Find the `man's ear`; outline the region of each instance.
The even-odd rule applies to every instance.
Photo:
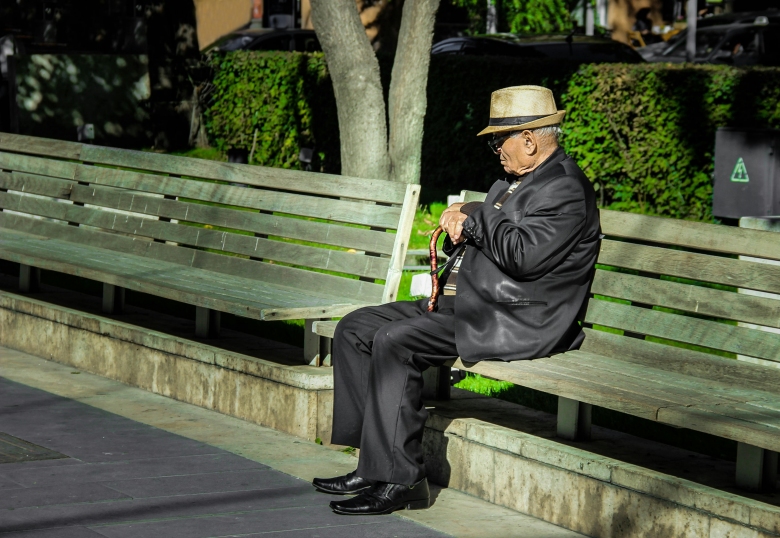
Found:
[[[537,142],[536,137],[533,132],[529,130],[525,130],[522,134],[523,144],[523,148],[527,155],[532,155],[536,153],[537,147]]]

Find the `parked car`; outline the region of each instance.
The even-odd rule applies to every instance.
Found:
[[[763,65],[774,66],[780,65],[780,12],[773,11],[766,14],[734,14],[703,19],[697,27],[696,36],[696,54],[693,61],[698,63],[726,64],[738,66]],[[683,31],[668,42],[651,45],[637,50],[647,62],[660,62],[681,63],[687,61],[687,31]]]
[[[431,54],[452,54],[476,56],[502,56],[519,58],[552,59],[568,60],[580,63],[639,63],[644,61],[636,51],[627,45],[608,38],[595,36],[553,34],[522,36],[511,34],[490,34],[480,36],[458,37],[443,40],[433,45]]]
[[[318,52],[322,50],[314,30],[297,29],[245,28],[230,33],[220,38],[204,50],[205,53],[218,52],[227,52],[239,50],[268,50],[310,52]]]

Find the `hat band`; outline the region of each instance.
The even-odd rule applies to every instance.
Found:
[[[549,115],[522,116],[499,118],[489,118],[489,126],[514,126],[532,122],[536,120],[552,116],[555,114],[547,114]]]

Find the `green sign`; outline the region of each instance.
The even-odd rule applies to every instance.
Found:
[[[730,178],[731,182],[749,182],[749,178],[745,164],[743,158],[739,157]]]

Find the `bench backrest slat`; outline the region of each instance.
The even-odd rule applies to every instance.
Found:
[[[634,303],[654,305],[700,315],[732,320],[776,328],[780,328],[780,301],[769,298],[714,289],[700,286],[644,277],[611,271],[597,270],[592,284],[591,293],[630,301]]]
[[[718,284],[772,293],[780,293],[780,267],[761,263],[707,255],[619,241],[604,239],[597,263],[651,273],[691,279]]]
[[[727,352],[780,362],[780,334],[762,332],[748,327],[741,327],[728,324],[610,302],[594,299],[589,302],[585,322],[626,331]]]
[[[780,260],[780,244],[775,233],[729,226],[715,226],[705,223],[642,215],[617,211],[601,210],[602,232],[609,237],[636,239],[641,238],[645,241],[665,245],[671,245],[713,252],[742,255],[776,260]]]
[[[671,369],[678,367],[691,368],[702,361],[718,362],[707,349],[780,362],[780,334],[763,331],[754,327],[780,328],[780,298],[776,294],[780,294],[780,265],[760,260],[780,260],[780,235],[770,232],[612,211],[600,210],[603,238],[591,292],[596,297],[590,301],[585,319],[587,323],[627,332],[632,338],[591,330],[582,349],[620,357],[617,347],[624,346],[636,351],[645,364]],[[663,356],[669,345],[648,341],[654,339],[702,347],[702,352],[676,348],[674,366]],[[483,201],[486,193],[463,191],[463,201]],[[767,370],[758,364],[751,367]]]
[[[45,157],[54,156],[97,164],[150,171],[187,177],[239,183],[296,192],[339,197],[349,192],[357,194],[359,199],[396,204],[403,204],[406,184],[325,174],[314,174],[301,171],[260,167],[249,168],[237,164],[97,146],[0,133],[0,151],[4,150]]]
[[[274,169],[47,140],[0,133],[0,191],[0,208],[35,220],[41,217],[72,224],[66,234],[71,242],[127,243],[120,236],[141,245],[154,240],[166,247],[149,246],[144,252],[154,252],[171,262],[188,264],[195,251],[211,255],[195,257],[212,262],[217,271],[220,263],[233,268],[221,271],[257,279],[279,278],[289,266],[293,280],[279,282],[291,286],[299,273],[311,276],[305,289],[335,291],[343,296],[341,303],[363,303],[395,300],[420,186],[305,172]],[[82,238],[77,237],[80,229],[91,231]],[[96,236],[94,232],[102,230],[105,236]]]

